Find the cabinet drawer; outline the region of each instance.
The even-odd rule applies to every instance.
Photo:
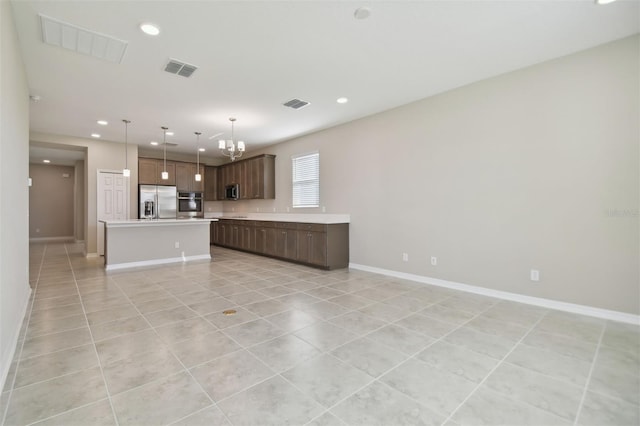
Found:
[[[315,232],[326,232],[326,226],[328,225],[322,224],[300,223],[297,224],[297,229],[299,230]]]

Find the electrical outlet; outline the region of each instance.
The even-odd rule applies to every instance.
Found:
[[[322,206],[322,212],[325,213],[326,211],[326,207],[324,206]]]
[[[260,208],[258,206],[256,209],[256,212],[260,212]]]
[[[530,280],[536,282],[540,280],[540,276],[539,270],[532,269],[530,272]]]
[[[276,210],[276,207],[273,207],[273,211],[275,214]]]
[[[179,242],[176,241],[175,243],[175,247],[176,249],[179,248]]]
[[[437,257],[433,256],[432,256],[430,260],[432,266],[436,266],[437,264]]]
[[[40,232],[40,228],[36,228],[35,232],[38,233]]]
[[[402,256],[402,260],[406,262],[408,262],[409,258],[408,253],[403,253]]]
[[[288,207],[286,207],[286,212],[290,212],[290,208]]]

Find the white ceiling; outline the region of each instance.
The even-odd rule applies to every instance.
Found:
[[[520,1],[251,1],[43,1],[13,0],[13,9],[31,94],[42,98],[31,106],[30,127],[33,131],[89,138],[91,133],[100,132],[103,140],[124,141],[123,117],[130,120],[129,141],[148,148],[151,140],[162,140],[161,126],[166,125],[176,134],[167,140],[178,144],[174,151],[196,153],[194,130],[203,132],[202,145],[208,149],[207,156],[216,152],[217,142],[207,137],[221,132],[230,137],[229,117],[236,117],[236,138],[246,140],[248,151],[363,117],[467,84],[638,33],[640,29],[640,1],[620,1],[599,7],[592,0]],[[129,42],[126,52],[119,65],[43,43],[38,13]],[[171,57],[200,67],[189,79],[164,72],[164,65]],[[158,37],[145,36],[138,28],[142,22],[153,22],[162,29]],[[280,105],[295,97],[312,103],[297,111]],[[355,8],[369,6],[372,15],[366,20],[354,19]],[[337,97],[349,97],[348,104],[336,104]],[[98,119],[109,120],[109,126],[97,126]]]

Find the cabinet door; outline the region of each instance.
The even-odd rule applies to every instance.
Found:
[[[205,167],[201,164],[198,170],[198,164],[192,164],[192,168],[193,174],[191,175],[192,187],[192,191],[199,192],[203,192],[205,189]],[[201,175],[201,181],[195,181],[195,174],[198,173]]]
[[[164,180],[162,179],[161,174],[164,170],[164,160],[157,160],[156,180],[158,185],[168,185],[172,186],[176,185],[176,166],[175,162],[171,161],[166,161],[166,170],[168,173],[168,179]]]
[[[216,187],[217,185],[217,200],[224,200],[225,198],[225,188],[226,184],[225,177],[225,168],[223,165],[222,167],[218,167],[217,170],[216,174],[217,180]]]
[[[193,180],[193,176],[191,176],[191,168],[189,163],[175,163],[175,172],[177,191],[191,192],[191,181]]]
[[[250,170],[250,182],[251,198],[255,199],[259,199],[264,198],[264,163],[262,158],[248,160],[248,167]]]
[[[297,233],[298,254],[297,259],[302,262],[320,266],[326,266],[327,258],[327,233],[324,225],[312,224],[300,224]]]
[[[225,225],[224,221],[219,221],[216,225],[215,244],[218,245],[224,245],[225,243],[226,223]]]
[[[282,258],[296,260],[297,256],[297,231],[289,229],[277,229],[276,238],[275,255]]]
[[[241,226],[241,249],[249,251],[255,251],[255,228],[251,225],[245,224]]]
[[[138,163],[138,184],[148,184],[153,185],[157,184],[157,173],[156,168],[157,164],[157,160],[144,158],[139,158]]]
[[[261,226],[257,226],[255,230],[255,250],[257,253],[264,254],[267,252],[267,228]]]
[[[211,222],[211,226],[209,228],[209,245],[217,243],[216,242],[216,236],[218,224],[215,222]]]
[[[203,175],[204,183],[204,197],[205,201],[217,201],[217,168],[212,166],[205,166],[204,169],[204,177]]]

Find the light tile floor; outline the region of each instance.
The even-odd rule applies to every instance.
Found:
[[[514,303],[358,271],[323,271],[214,247],[212,262],[183,264],[106,274],[101,259],[84,259],[79,245],[51,244],[31,246],[30,268],[34,292],[13,364],[2,393],[0,417],[4,425],[418,425],[504,424],[509,425],[639,425],[640,421],[640,332],[638,327]],[[224,309],[236,309],[237,315],[222,315]]]

